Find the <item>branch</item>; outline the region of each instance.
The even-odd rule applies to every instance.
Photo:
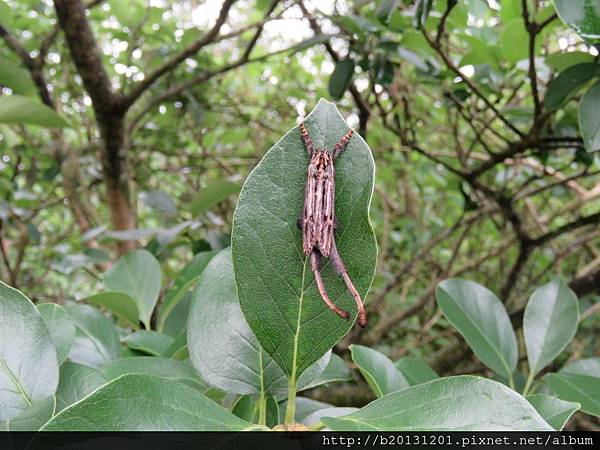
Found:
[[[158,95],[150,99],[138,113],[133,118],[130,122],[128,128],[128,132],[132,133],[135,128],[144,115],[148,113],[153,107],[172,97],[178,95],[197,84],[203,83],[217,76],[228,72],[244,65],[264,61],[273,56],[292,50],[296,46],[294,45],[289,48],[269,53],[251,59],[243,56],[233,62],[216,69],[210,71],[202,72],[193,77],[175,85]],[[249,45],[244,53],[251,53],[248,51]],[[255,46],[256,40],[253,44]]]
[[[31,57],[27,51],[13,35],[4,26],[0,25],[0,35],[6,43],[9,48],[18,56],[24,66],[29,70],[32,79],[37,88],[39,96],[44,104],[55,110],[55,105],[48,90],[42,71],[43,59],[35,59]]]
[[[119,101],[112,90],[110,81],[102,62],[101,54],[90,25],[86,17],[86,8],[82,0],[54,0],[56,10],[60,25],[65,35],[70,52],[86,90],[90,96],[96,113],[101,121],[114,113]]]
[[[159,79],[160,77],[176,68],[180,63],[189,57],[194,55],[204,47],[212,43],[219,33],[221,28],[227,19],[230,10],[235,0],[225,0],[222,6],[218,17],[213,27],[202,37],[189,45],[175,56],[165,62],[148,75],[134,87],[132,91],[124,97],[123,102],[124,109],[128,109],[143,93],[147,89]]]
[[[370,107],[367,101],[363,98],[354,82],[350,83],[349,90],[359,110],[359,115],[360,127],[359,132],[366,140],[366,129],[368,120],[371,114]],[[304,15],[308,21],[315,34],[321,34],[323,33],[315,17],[311,15],[302,1],[298,0],[298,4]],[[335,63],[341,60],[340,56],[333,48],[329,42],[325,42],[325,48]]]

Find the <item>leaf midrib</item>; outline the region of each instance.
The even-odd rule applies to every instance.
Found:
[[[4,370],[7,374],[9,378],[16,387],[20,395],[24,399],[28,406],[32,406],[32,401],[30,396],[26,393],[25,389],[19,382],[16,376],[12,372],[8,366],[8,365],[3,357],[0,357],[0,365]]]

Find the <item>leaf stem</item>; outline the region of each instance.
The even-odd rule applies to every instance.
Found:
[[[258,420],[258,424],[266,426],[266,417],[267,401],[264,392],[261,392],[261,393],[258,400],[259,416]]]
[[[296,393],[297,383],[295,371],[295,366],[289,379],[289,385],[287,402],[285,418],[285,424],[291,424],[295,422],[295,407]]]
[[[527,395],[530,389],[533,382],[535,376],[535,372],[531,370],[530,370],[525,386],[523,390],[522,395],[525,396]]]
[[[514,377],[512,373],[509,373],[508,377],[509,387],[514,390],[515,390],[515,386]]]

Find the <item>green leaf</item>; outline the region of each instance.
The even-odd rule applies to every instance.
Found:
[[[508,315],[504,306],[492,292],[479,284],[469,281],[457,279],[449,279],[440,283],[436,290],[436,298],[438,305],[451,324],[457,329],[480,360],[495,372],[506,377],[510,378],[516,367],[518,353],[516,337]]]
[[[351,59],[345,59],[337,62],[329,80],[329,92],[332,98],[336,100],[341,99],[352,81],[355,67],[355,62]]]
[[[140,193],[140,198],[144,205],[168,218],[173,218],[177,216],[178,210],[172,198],[165,192],[158,190],[152,190],[148,191],[144,191]]]
[[[70,362],[64,362],[60,368],[60,379],[58,388],[56,394],[56,413],[79,401],[108,381],[98,370],[84,365]]]
[[[187,338],[191,361],[203,380],[228,393],[273,396],[284,399],[288,392],[288,383],[285,375],[273,360],[261,347],[247,324],[237,299],[233,269],[231,263],[231,249],[228,248],[217,254],[202,273],[193,297],[187,327]],[[298,389],[304,388],[314,382],[325,369],[329,359],[329,353],[307,369],[298,382]]]
[[[160,356],[164,354],[175,341],[173,337],[153,331],[145,330],[140,330],[129,335],[125,338],[125,342],[128,347],[154,356]]]
[[[413,19],[413,26],[418,30],[424,27],[432,7],[433,0],[417,0],[415,3],[415,7]]]
[[[305,40],[304,40],[290,48],[287,55],[291,55],[302,51],[312,47],[316,45],[321,44],[327,42],[331,39],[332,35],[328,34],[319,33]]]
[[[560,431],[569,419],[581,406],[577,403],[565,401],[552,396],[536,394],[528,396],[526,398],[544,419],[550,425],[556,430]]]
[[[549,110],[554,110],[561,107],[578,92],[581,87],[587,82],[600,74],[600,64],[590,63],[581,63],[569,67],[563,71],[555,78],[551,81],[544,99],[544,107]]]
[[[359,411],[359,408],[353,407],[330,407],[317,410],[311,413],[305,417],[302,421],[303,424],[309,427],[315,425],[319,423],[323,417],[328,417],[333,418],[346,416],[355,412]]]
[[[225,200],[230,196],[240,191],[241,186],[237,183],[225,180],[220,180],[209,184],[198,192],[191,201],[189,209],[194,216],[198,216],[200,214]]]
[[[135,250],[124,255],[118,260],[112,268],[107,271],[104,277],[104,284],[107,290],[125,293],[134,300],[138,308],[140,321],[149,329],[151,316],[158,300],[161,286],[162,273],[160,265],[154,256],[146,250]]]
[[[26,124],[35,125],[52,128],[58,128],[69,127],[69,123],[61,116],[47,106],[32,98],[14,94],[12,95],[4,95],[0,97],[0,123]]]
[[[352,375],[350,369],[341,357],[332,353],[328,363],[323,371],[315,378],[311,381],[307,380],[306,375],[312,372],[309,367],[302,375],[299,380],[299,390],[307,390],[321,385],[339,381],[347,381],[352,380]]]
[[[401,372],[410,386],[420,384],[439,378],[436,372],[428,366],[425,362],[418,358],[412,357],[403,357],[395,363],[395,367]]]
[[[44,303],[37,306],[38,311],[39,311],[50,334],[55,347],[56,348],[58,363],[61,364],[65,361],[68,355],[75,338],[76,328],[67,312],[59,305],[52,303]]]
[[[169,315],[185,295],[197,281],[202,272],[210,261],[218,252],[211,251],[197,253],[191,261],[186,264],[170,287],[165,291],[164,300],[160,308],[157,319],[157,329],[162,332],[166,321]]]
[[[552,429],[526,400],[516,392],[497,382],[475,376],[456,376],[442,378],[389,394],[369,404],[357,412],[341,418],[322,418],[323,423],[334,431],[460,431],[525,431],[551,431]]]
[[[401,372],[397,370],[392,361],[385,355],[373,349],[359,345],[350,345],[351,355],[353,360],[375,394],[379,397],[408,387],[409,385]]]
[[[45,399],[39,400],[27,408],[9,422],[0,423],[0,431],[37,431],[52,418],[55,410],[55,397],[52,396]]]
[[[503,55],[505,59],[513,64],[521,60],[528,58],[529,54],[529,48],[527,44],[529,41],[529,35],[526,29],[522,18],[517,18],[510,21],[504,28],[499,40],[499,44]],[[515,45],[518,41],[519,45]]]
[[[536,374],[554,360],[566,347],[576,333],[579,317],[577,295],[563,283],[557,279],[535,290],[529,300],[524,313],[523,324],[524,336],[529,364],[530,374]]]
[[[0,84],[9,87],[15,93],[25,95],[31,93],[35,87],[31,78],[29,71],[21,67],[16,63],[1,56],[0,57]]]
[[[139,329],[139,315],[136,303],[129,295],[121,292],[100,292],[84,299],[86,303],[97,306],[102,306],[113,312],[118,317],[125,321],[135,329]]]
[[[551,68],[558,71],[563,71],[572,66],[583,63],[593,63],[594,57],[590,53],[581,51],[575,51],[571,52],[558,52],[550,54],[545,57],[545,63]]]
[[[58,383],[58,367],[57,354],[50,335],[39,312],[29,299],[20,292],[1,282],[0,284],[0,421],[6,422],[16,417],[36,402],[51,396],[55,393]]]
[[[590,88],[584,95],[581,100],[579,108],[579,126],[584,142],[585,147],[588,152],[600,151],[600,113],[598,109],[598,104],[600,104],[600,80]]]
[[[562,21],[573,29],[584,38],[594,40],[600,39],[600,8],[596,0],[554,0],[554,4],[557,12]]]
[[[258,428],[238,418],[196,390],[184,384],[162,378],[144,374],[130,374],[121,377],[105,385],[81,401],[63,410],[41,429],[45,431],[239,431]]]
[[[199,390],[204,393],[210,389],[206,383],[198,377],[194,369],[190,364],[172,359],[159,357],[142,356],[140,357],[131,357],[119,359],[108,364],[99,370],[107,380],[113,380],[123,375],[134,373],[153,375],[169,379],[187,384]]]
[[[73,320],[77,328],[75,339],[69,354],[69,359],[74,362],[86,365],[92,367],[100,367],[114,360],[119,358],[121,349],[118,335],[116,330],[110,320],[99,311],[87,305],[67,305],[65,308]]]
[[[565,367],[558,372],[545,375],[544,380],[557,395],[559,397],[564,400],[580,403],[582,411],[600,418],[600,389],[597,388],[600,386],[600,358],[589,358],[577,361]]]
[[[381,22],[386,23],[389,21],[391,15],[398,6],[398,0],[381,0],[379,4],[376,9],[375,14],[376,16]]]
[[[268,152],[246,180],[235,212],[232,239],[233,264],[241,308],[251,328],[261,345],[276,361],[289,378],[295,379],[308,367],[320,358],[351,329],[353,321],[345,321],[329,310],[318,293],[308,258],[302,254],[302,237],[296,223],[303,207],[304,188],[309,157],[302,142],[298,127],[289,132]],[[373,189],[374,163],[370,150],[361,137],[355,134],[346,149],[336,161],[336,215],[339,222],[336,238],[338,250],[359,293],[364,298],[373,279],[376,262],[377,247],[375,237],[369,221],[368,212]],[[333,103],[321,100],[316,108],[304,121],[316,147],[332,148],[349,129]],[[333,270],[329,263],[320,270],[330,297],[336,304],[356,315],[356,306],[342,279]]]
[[[501,5],[501,9],[500,14],[504,23],[506,24],[513,20],[522,16],[522,0],[503,0],[500,5]]]

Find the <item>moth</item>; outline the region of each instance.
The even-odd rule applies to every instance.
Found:
[[[349,313],[335,305],[328,295],[320,273],[322,258],[329,258],[335,271],[342,277],[358,308],[358,322],[361,327],[367,326],[367,315],[362,301],[350,278],[346,267],[337,250],[334,233],[339,226],[335,215],[335,173],[334,162],[347,146],[353,136],[353,129],[342,137],[332,150],[316,148],[306,128],[305,124],[301,122],[300,127],[301,136],[311,161],[308,166],[303,211],[298,221],[298,225],[302,232],[303,242],[303,253],[310,257],[311,270],[314,275],[320,295],[328,308],[344,319],[349,319]]]

